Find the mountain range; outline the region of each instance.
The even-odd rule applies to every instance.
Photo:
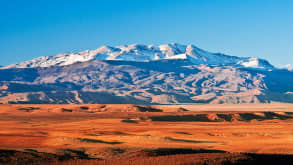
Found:
[[[118,46],[117,47],[103,46],[94,50],[89,50],[77,53],[65,53],[52,56],[46,56],[23,62],[6,66],[0,67],[0,103],[50,103],[65,104],[69,103],[92,104],[100,103],[155,104],[209,103],[261,103],[280,102],[293,103],[293,72],[289,69],[279,69],[275,67],[266,60],[253,57],[243,57],[231,56],[220,53],[212,53],[199,48],[193,45],[185,45],[173,43],[164,45],[143,45],[139,44]]]

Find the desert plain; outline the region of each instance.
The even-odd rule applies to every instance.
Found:
[[[21,104],[13,105],[0,105],[0,164],[121,164],[230,164],[246,164],[259,163],[274,164],[278,162],[282,164],[292,164],[293,154],[293,104],[287,104],[271,103],[273,104],[203,105],[154,105],[154,106],[122,104],[54,105]]]

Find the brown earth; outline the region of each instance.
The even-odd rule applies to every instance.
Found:
[[[0,164],[115,164],[225,164],[229,163],[236,164],[249,164],[257,162],[264,162],[271,163],[278,161],[292,162],[293,148],[293,104],[257,104],[227,105],[176,105],[168,106],[116,105],[108,105],[0,105]]]

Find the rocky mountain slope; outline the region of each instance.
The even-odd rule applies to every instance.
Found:
[[[0,103],[56,103],[60,104],[73,103],[120,103],[143,104],[164,104],[197,103],[246,103],[293,102],[293,72],[288,70],[281,70],[275,68],[265,60],[254,58],[244,58],[224,55],[217,53],[210,53],[191,45],[187,46],[176,44],[170,44],[161,46],[151,46],[135,45],[115,47],[103,47],[96,50],[83,52],[76,54],[63,54],[47,57],[42,57],[29,61],[0,68]]]

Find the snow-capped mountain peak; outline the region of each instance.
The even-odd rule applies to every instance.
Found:
[[[191,62],[196,65],[203,64],[207,65],[228,66],[247,67],[251,68],[270,69],[275,68],[267,61],[262,59],[245,57],[239,57],[226,55],[219,53],[212,53],[199,48],[193,45],[184,45],[176,43],[170,43],[172,44],[158,45],[159,46],[138,44],[115,46],[117,47],[107,46],[103,46],[97,49],[93,50],[88,50],[77,53],[68,53],[58,54],[54,56],[49,56],[39,57],[32,60],[19,63],[7,66],[1,68],[22,68],[41,67],[60,66],[69,65],[73,64],[77,62],[84,62],[92,60],[111,60],[134,61],[147,61],[167,59],[185,59]]]
[[[285,69],[289,71],[293,71],[293,65],[292,64],[288,64],[279,68],[281,69]]]

